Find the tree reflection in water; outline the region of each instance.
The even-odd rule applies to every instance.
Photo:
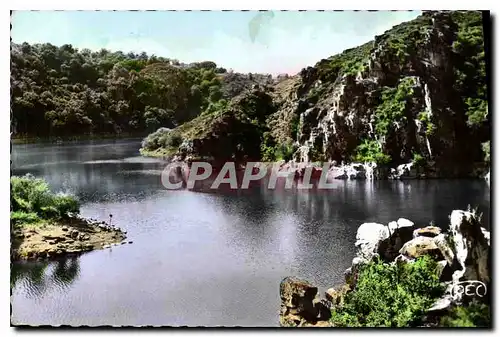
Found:
[[[29,262],[16,262],[11,265],[11,290],[15,289],[17,285],[23,283],[28,292],[28,297],[38,297],[43,295],[49,290],[54,287],[61,289],[68,289],[74,281],[78,278],[80,272],[79,257],[71,257],[49,262],[45,261]]]

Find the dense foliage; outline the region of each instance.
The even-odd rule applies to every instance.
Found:
[[[375,131],[378,136],[385,136],[391,130],[398,129],[407,119],[405,115],[407,102],[410,100],[413,94],[413,87],[415,84],[415,79],[411,77],[405,77],[400,82],[397,87],[393,88],[387,87],[382,90],[381,104],[377,108],[375,114]]]
[[[141,133],[155,130],[160,126],[172,128],[192,119],[207,110],[211,112],[225,108],[228,100],[245,88],[260,81],[273,81],[268,75],[247,75],[228,73],[214,63],[209,61],[185,65],[176,61],[143,53],[139,55],[132,53],[112,52],[105,50],[94,52],[87,49],[78,50],[70,45],[56,46],[49,44],[34,44],[23,43],[11,45],[11,77],[12,121],[14,134],[44,137],[89,134]]]
[[[55,194],[51,192],[47,183],[42,179],[35,178],[31,175],[27,175],[22,177],[12,176],[10,182],[11,220],[14,224],[31,223],[37,222],[44,219],[56,219],[65,217],[69,213],[79,213],[79,203],[73,196],[65,194]]]
[[[320,81],[335,81],[338,76],[346,74],[347,75],[355,75],[359,72],[361,72],[368,66],[368,58],[374,42],[368,42],[359,47],[348,49],[341,53],[320,61],[316,66],[318,70]]]
[[[383,153],[380,143],[375,140],[371,140],[365,139],[356,149],[353,159],[354,161],[363,163],[368,162],[374,162],[378,164],[387,164],[392,159],[388,155]]]
[[[456,54],[457,61],[454,68],[456,79],[455,88],[459,93],[465,106],[467,116],[469,125],[477,127],[487,120],[488,116],[486,69],[482,16],[480,12],[467,12],[457,11],[452,14],[454,20],[458,25],[458,31],[456,39],[453,44],[453,48]]]
[[[372,262],[361,268],[356,285],[354,290],[346,294],[342,304],[332,310],[332,323],[337,327],[406,327],[418,324],[426,310],[443,293],[444,289],[440,283],[437,271],[437,263],[426,255],[413,263],[387,264],[380,262]]]
[[[266,122],[267,117],[276,111],[271,96],[258,88],[240,94],[240,95],[232,100],[230,104],[220,110],[204,113],[192,120],[174,129],[161,128],[144,139],[141,152],[147,155],[163,155],[200,156],[214,158],[220,160],[243,160],[244,158],[257,160],[262,158],[262,154],[266,155],[266,143],[269,147],[269,128]],[[267,157],[268,160],[273,160],[278,153],[274,153],[274,144],[273,142],[272,158]]]
[[[461,306],[455,307],[449,315],[443,317],[440,322],[440,326],[447,327],[491,327],[491,315],[490,308],[487,304],[481,303],[477,301],[473,301],[465,306]]]

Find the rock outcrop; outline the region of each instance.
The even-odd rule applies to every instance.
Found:
[[[280,325],[286,327],[328,326],[317,322],[321,321],[325,322],[330,318],[331,314],[328,308],[317,296],[318,288],[313,286],[309,282],[293,277],[287,277],[281,282],[280,287],[281,306],[280,313]]]
[[[463,38],[464,31],[474,26],[480,32],[482,28],[481,14],[477,12],[425,12],[415,20],[401,24],[379,36],[372,42],[320,61],[313,67],[301,70],[298,83],[290,87],[291,92],[276,114],[275,119],[298,120],[297,133],[289,136],[296,142],[298,149],[294,156],[295,161],[322,161],[350,162],[354,159],[369,162],[374,161],[379,163],[374,176],[395,179],[477,176],[478,168],[485,173],[481,143],[488,140],[487,132],[491,126],[485,103],[481,115],[486,116],[475,124],[467,117],[472,113],[466,103],[458,75],[463,67],[461,63],[471,55],[462,54],[455,41]],[[356,168],[336,174],[340,178],[364,178],[362,170]],[[272,130],[276,138],[284,139],[283,129]],[[482,81],[473,84],[474,90],[482,91]],[[476,42],[482,41],[482,35],[478,35]],[[484,67],[483,62],[476,67]]]
[[[317,297],[317,288],[306,281],[290,278],[284,279],[280,286],[281,301],[280,324],[284,326],[330,326],[327,310],[343,304],[344,297],[351,291],[356,289],[357,276],[361,266],[375,259],[380,259],[385,263],[412,263],[418,258],[425,255],[430,256],[438,263],[437,275],[446,289],[441,296],[428,310],[425,318],[434,321],[453,307],[474,298],[485,301],[484,295],[488,290],[491,283],[490,244],[490,233],[480,225],[480,216],[474,211],[454,210],[451,215],[448,230],[442,233],[440,228],[433,226],[415,228],[415,224],[409,220],[401,218],[386,225],[375,223],[364,223],[357,229],[356,242],[357,252],[350,267],[346,272],[345,284],[327,290],[324,300]],[[464,291],[457,291],[464,282],[471,282],[482,287],[482,293],[464,295]]]

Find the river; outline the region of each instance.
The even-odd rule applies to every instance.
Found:
[[[279,283],[286,276],[295,275],[309,280],[324,290],[343,281],[343,271],[349,267],[355,252],[354,245],[357,228],[364,222],[388,222],[404,216],[422,227],[432,221],[445,228],[452,209],[465,209],[468,204],[478,205],[483,214],[484,227],[489,227],[490,191],[488,183],[481,180],[385,181],[339,181],[338,188],[322,192],[305,190],[273,191],[263,188],[234,192],[222,190],[216,193],[166,190],[161,183],[160,174],[165,165],[163,161],[139,156],[140,139],[114,141],[89,141],[62,145],[44,144],[13,145],[12,154],[12,173],[18,175],[29,173],[46,179],[54,191],[71,191],[82,201],[82,216],[108,221],[110,213],[114,224],[128,231],[128,240],[133,240],[133,244],[87,253],[77,258],[49,262],[15,263],[12,268],[11,287],[12,323],[32,325],[201,326],[278,326],[279,298]]]

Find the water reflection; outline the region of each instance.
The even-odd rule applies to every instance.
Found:
[[[133,244],[85,254],[74,260],[63,260],[50,263],[14,264],[11,279],[13,321],[32,324],[119,325],[207,325],[276,326],[279,307],[278,284],[284,276],[294,275],[305,278],[317,284],[321,291],[343,280],[343,272],[350,264],[355,253],[354,243],[357,229],[363,222],[387,223],[403,216],[423,227],[433,220],[444,228],[448,223],[448,216],[453,209],[480,206],[485,226],[489,226],[489,187],[485,181],[337,181],[335,189],[327,190],[268,189],[266,183],[253,185],[249,190],[229,190],[167,191],[161,183],[160,174],[165,166],[163,162],[136,157],[140,141],[88,145],[54,146],[37,145],[13,147],[14,172],[31,172],[46,178],[55,190],[70,188],[82,199],[82,215],[107,221],[109,213],[114,215],[113,222],[126,229]]]
[[[16,262],[11,265],[11,289],[21,286],[24,288],[29,298],[36,298],[42,296],[55,288],[59,291],[64,291],[64,289],[68,289],[79,276],[80,270],[79,257],[72,257],[49,262],[47,261],[27,262]]]

